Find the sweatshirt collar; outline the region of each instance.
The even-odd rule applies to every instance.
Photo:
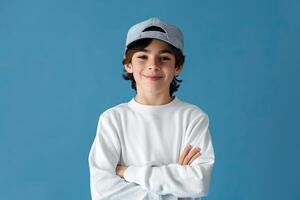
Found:
[[[166,109],[171,108],[175,106],[179,103],[180,100],[175,96],[173,100],[170,102],[166,104],[156,105],[150,105],[142,104],[136,101],[135,98],[132,98],[128,103],[129,107],[130,107],[137,110],[144,111],[157,111]]]

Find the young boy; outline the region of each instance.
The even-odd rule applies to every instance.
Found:
[[[96,136],[89,155],[91,194],[93,200],[108,199],[127,199],[131,200],[152,199],[197,199],[208,194],[211,174],[214,162],[214,152],[208,125],[208,116],[201,109],[194,105],[182,101],[172,94],[178,89],[180,81],[176,78],[182,70],[184,61],[183,48],[183,35],[179,28],[156,18],[152,18],[134,25],[130,28],[127,35],[126,46],[123,62],[125,70],[124,78],[131,81],[132,88],[136,90],[136,96],[127,103],[120,104],[105,111],[99,118]]]

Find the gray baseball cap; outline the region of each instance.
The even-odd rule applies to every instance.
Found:
[[[161,40],[168,43],[177,48],[181,50],[182,54],[183,53],[184,43],[183,33],[181,31],[177,26],[168,23],[163,21],[156,17],[154,17],[136,24],[131,27],[128,31],[126,41],[126,45],[125,52],[126,52],[128,45],[135,41],[140,40],[138,39],[151,38]],[[164,32],[157,31],[153,31],[153,30],[150,31],[144,30],[152,26],[161,28]]]

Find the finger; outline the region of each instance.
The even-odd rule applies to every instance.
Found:
[[[194,148],[193,148],[184,159],[183,164],[183,165],[187,165],[192,157],[197,153],[200,152],[200,148],[198,147]]]
[[[116,171],[116,173],[119,177],[119,172],[120,170],[118,166],[117,165]]]
[[[188,165],[191,165],[192,162],[202,154],[199,152],[195,154],[188,163]]]
[[[122,167],[122,165],[117,165],[116,170],[116,174],[119,175],[121,170],[122,170],[123,165]]]
[[[182,153],[181,154],[181,155],[178,161],[179,164],[183,164],[182,163],[185,157],[191,149],[193,147],[189,144],[187,145],[186,145]]]
[[[184,159],[191,149],[193,147],[189,144],[187,145],[186,145],[182,153],[181,154],[181,155],[178,161],[178,164],[182,164]]]

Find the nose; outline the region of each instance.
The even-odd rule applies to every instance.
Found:
[[[158,62],[156,58],[151,58],[150,60],[149,58],[148,69],[151,70],[160,70],[160,68]]]

